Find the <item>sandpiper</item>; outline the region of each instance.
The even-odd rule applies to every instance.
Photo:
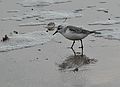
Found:
[[[72,25],[68,26],[59,25],[57,28],[57,29],[53,35],[54,35],[58,32],[64,36],[66,38],[73,41],[71,48],[73,49],[73,47],[75,43],[76,40],[80,40],[81,42],[81,47],[80,47],[82,50],[82,56],[83,54],[83,44],[82,39],[83,39],[88,36],[88,35],[93,33],[98,34],[102,34],[100,32],[96,32],[96,31],[97,30],[93,31],[86,30],[81,27],[71,26]]]

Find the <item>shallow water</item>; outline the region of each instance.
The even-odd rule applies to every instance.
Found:
[[[118,1],[116,0],[115,2],[109,1],[110,2],[105,1],[101,1],[101,2],[94,0],[97,2],[94,4],[88,4],[83,1],[84,6],[81,5],[82,7],[78,9],[76,7],[75,9],[70,11],[58,10],[57,11],[52,9],[48,10],[45,9],[47,8],[43,8],[41,7],[40,9],[35,7],[32,8],[32,10],[28,10],[26,7],[24,11],[16,9],[12,10],[8,10],[8,13],[16,13],[12,16],[11,17],[7,17],[1,18],[2,21],[6,21],[11,20],[20,21],[22,22],[17,25],[22,26],[36,26],[45,25],[47,21],[48,24],[48,21],[55,21],[57,23],[61,22],[65,20],[65,18],[68,18],[69,21],[69,18],[74,18],[78,19],[80,16],[80,22],[84,25],[88,27],[90,26],[90,27],[94,29],[95,28],[101,28],[106,29],[110,27],[108,26],[112,26],[113,30],[113,32],[106,31],[102,32],[101,36],[105,38],[107,37],[105,36],[111,36],[111,39],[119,40],[120,38],[119,29],[115,29],[118,28],[119,28],[120,21],[119,19],[119,15],[115,12],[112,10],[119,8],[119,4],[117,4]],[[20,3],[25,4],[29,4],[30,6],[39,4],[41,3],[44,4],[42,0],[30,0],[32,1],[26,0],[21,0]],[[59,1],[53,0],[49,0],[45,2],[52,3],[59,3],[57,2]],[[110,5],[117,5],[113,8],[111,8]],[[67,1],[61,0],[60,2],[69,2]],[[94,12],[93,16],[92,13],[92,12]],[[86,20],[88,17],[88,21]],[[40,3],[38,3],[39,1]],[[71,1],[70,3],[72,3]],[[107,11],[109,12],[106,12]],[[88,14],[90,15],[87,15]],[[84,20],[81,20],[82,19]],[[92,20],[89,20],[90,19]],[[89,25],[86,25],[87,24]]]
[[[113,29],[108,29],[101,31],[101,34],[94,35],[92,36],[99,37],[103,37],[105,39],[112,40],[116,40],[120,41],[120,31],[119,33],[120,30],[117,28],[111,28]]]
[[[18,34],[10,36],[9,35],[9,40],[5,41],[0,43],[0,52],[5,52],[13,50],[25,48],[32,47],[36,45],[47,43],[49,41],[54,37],[49,34],[43,31],[35,31],[37,32],[33,32],[25,34]]]

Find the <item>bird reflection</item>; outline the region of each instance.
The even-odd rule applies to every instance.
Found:
[[[71,68],[73,72],[74,72],[78,71],[80,67],[84,65],[91,64],[92,62],[92,64],[98,61],[95,59],[91,59],[85,55],[81,55],[76,53],[73,48],[72,50],[74,54],[75,55],[71,55],[66,58],[60,65],[59,63],[59,67],[60,69],[58,70],[69,70],[67,69],[71,70]]]

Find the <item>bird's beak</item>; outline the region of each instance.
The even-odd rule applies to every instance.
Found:
[[[54,35],[59,32],[57,31],[59,30],[56,30],[53,35]]]

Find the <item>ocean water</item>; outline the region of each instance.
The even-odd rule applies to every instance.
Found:
[[[64,10],[62,6],[62,8],[58,10],[54,9],[49,9],[49,6],[53,6],[56,4],[60,6],[69,5],[69,4],[72,5],[73,1],[65,0],[24,0],[19,0],[21,1],[16,1],[17,9],[10,9],[6,11],[7,16],[2,16],[1,20],[1,24],[3,22],[8,22],[6,23],[13,22],[18,24],[14,25],[20,28],[22,25],[22,27],[31,26],[35,26],[48,25],[46,24],[52,21],[56,23],[57,24],[64,24],[65,17],[66,19],[67,17],[67,21],[65,21],[66,24],[71,25],[73,24],[69,24],[69,20],[77,19],[78,20],[81,22],[81,25],[73,20],[74,25],[85,26],[86,27],[87,25],[87,29],[101,30],[101,34],[99,35],[93,35],[96,37],[102,37],[106,39],[113,40],[120,40],[120,28],[119,30],[120,24],[120,18],[119,11],[115,11],[115,9],[120,8],[119,1],[120,0],[110,1],[102,1],[92,0],[92,1],[88,3],[82,0],[78,1],[83,3],[80,3],[80,8],[76,7],[68,10]],[[41,37],[33,40],[34,42],[29,41],[29,38],[24,37],[25,35],[21,34],[23,35],[18,35],[17,34],[16,39],[9,39],[12,40],[12,43],[9,41],[4,44],[5,43],[0,43],[0,50],[3,51],[7,51],[21,48],[30,47],[34,45],[42,43],[46,41],[47,42],[48,40],[46,34],[45,37],[44,41]],[[36,33],[33,33],[33,35],[37,35],[42,33],[40,32]],[[22,42],[20,38],[17,37],[19,37],[23,38]],[[36,41],[38,40],[42,42],[40,42]],[[29,37],[29,32],[28,35],[27,37]],[[22,43],[18,43],[16,42],[19,42],[20,42]],[[3,2],[0,3],[4,3],[4,0]],[[110,7],[113,6],[114,8]],[[94,1],[95,3],[95,4],[93,3]],[[24,35],[23,36],[23,37],[20,36]],[[49,39],[49,34],[48,37]],[[30,38],[32,37],[31,35]],[[7,28],[9,28],[8,26]],[[1,31],[3,31],[2,29]],[[29,47],[28,45],[29,43]],[[43,36],[44,38],[44,35]]]

